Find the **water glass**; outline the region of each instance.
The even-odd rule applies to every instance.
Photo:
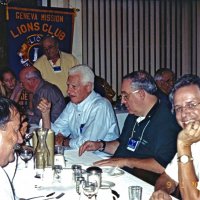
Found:
[[[142,187],[140,186],[129,186],[128,189],[129,196],[129,200],[142,200]]]
[[[82,166],[80,165],[72,165],[73,174],[73,178],[74,182],[76,182],[78,177],[82,177]]]

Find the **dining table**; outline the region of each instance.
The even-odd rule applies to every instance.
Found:
[[[65,164],[62,168],[59,175],[59,179],[56,177],[55,179],[55,171],[50,167],[42,170],[42,176],[37,177],[37,170],[34,166],[34,159],[29,160],[27,168],[24,163],[19,157],[18,161],[16,173],[14,178],[13,183],[15,190],[16,195],[19,199],[23,200],[34,199],[31,197],[39,197],[35,200],[61,199],[59,200],[87,200],[88,198],[83,194],[78,194],[76,188],[76,184],[73,173],[72,165],[78,165],[82,166],[83,174],[87,168],[93,166],[93,162],[103,159],[109,158],[111,156],[109,154],[105,154],[101,152],[86,152],[80,157],[78,154],[78,150],[66,149],[64,152],[64,156]],[[154,190],[153,186],[117,167],[106,166],[102,168],[102,175],[101,186],[96,197],[90,199],[101,200],[129,200],[128,191],[128,186],[142,186],[142,200],[148,200]]]

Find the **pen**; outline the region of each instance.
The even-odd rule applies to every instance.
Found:
[[[80,133],[82,133],[83,129],[83,128],[85,124],[81,124],[80,127]]]
[[[55,192],[53,192],[51,193],[45,196],[48,197],[49,197],[55,194]]]

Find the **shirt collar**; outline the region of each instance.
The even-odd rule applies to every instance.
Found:
[[[159,98],[157,101],[151,109],[146,116],[146,118],[152,118],[150,117],[154,114],[152,113],[155,113],[159,106],[160,102]]]
[[[92,98],[93,100],[96,95],[96,94],[93,90],[83,101],[78,104],[76,104],[72,103],[72,104],[75,108],[77,111],[83,111],[86,106],[87,108],[88,104],[89,103],[92,101]]]

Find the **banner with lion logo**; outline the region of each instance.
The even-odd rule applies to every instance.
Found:
[[[72,49],[73,33],[75,12],[73,9],[47,8],[45,9],[44,7],[35,9],[36,8],[26,8],[12,7],[8,7],[9,16],[8,27],[8,59],[9,67],[15,72],[16,76],[18,76],[20,69],[27,66],[31,65],[43,54],[40,46],[40,42],[43,37],[47,35],[51,35],[57,38],[59,42],[60,50],[71,53]]]

